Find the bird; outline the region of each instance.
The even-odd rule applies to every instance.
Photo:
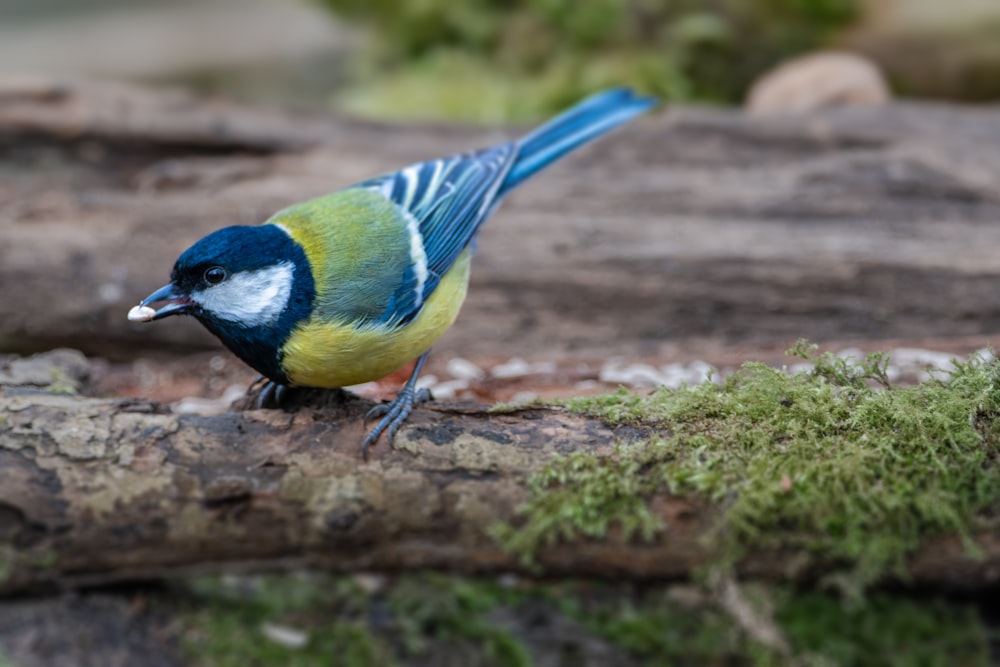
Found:
[[[169,283],[151,293],[128,312],[129,321],[149,322],[176,315],[192,315],[240,359],[261,374],[266,383],[259,397],[261,407],[272,401],[279,404],[286,387],[341,388],[379,379],[417,360],[410,375],[393,401],[375,406],[366,416],[366,422],[380,418],[362,441],[362,456],[385,434],[389,443],[417,405],[431,397],[416,385],[433,343],[454,324],[466,295],[471,260],[478,232],[506,195],[560,157],[650,110],[658,101],[623,87],[607,90],[587,98],[520,139],[481,149],[418,163],[285,208],[258,225],[229,226],[210,233],[183,252],[173,266]]]

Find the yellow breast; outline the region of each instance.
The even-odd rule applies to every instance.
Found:
[[[329,388],[348,386],[374,380],[393,372],[427,351],[453,323],[465,298],[469,273],[470,251],[466,250],[444,276],[424,305],[419,315],[407,325],[399,328],[389,328],[384,325],[368,325],[358,328],[347,322],[333,322],[314,317],[299,325],[292,333],[283,347],[282,368],[293,385]]]

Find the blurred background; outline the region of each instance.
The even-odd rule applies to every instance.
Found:
[[[993,0],[647,0],[474,0],[459,3],[441,0],[4,0],[0,2],[0,74],[44,73],[99,76],[150,82],[167,82],[248,101],[307,107],[331,107],[370,117],[402,119],[422,118],[495,122],[538,119],[564,107],[588,91],[625,83],[668,100],[739,104],[760,73],[795,55],[823,48],[847,49],[868,56],[883,69],[897,95],[983,102],[1000,98],[1000,4]]]
[[[698,354],[725,372],[764,352],[769,363],[786,364],[784,350],[800,336],[873,350],[909,345],[911,380],[985,345],[1000,328],[1000,264],[995,255],[1000,204],[997,114],[988,112],[1000,98],[1000,0],[0,0],[0,230],[13,239],[0,252],[0,353],[37,351],[65,345],[84,350],[103,374],[92,393],[156,400],[177,413],[227,411],[253,376],[191,321],[146,328],[124,322],[128,306],[163,282],[173,258],[194,239],[224,224],[259,222],[284,205],[405,163],[513,136],[513,130],[458,129],[455,125],[527,124],[552,115],[592,91],[623,84],[683,105],[639,120],[588,157],[582,152],[512,199],[502,224],[486,227],[466,314],[437,350],[430,370],[447,379],[451,352],[482,362],[471,383],[457,374],[434,388],[437,397],[492,401],[545,395],[541,378],[568,349],[571,358],[550,375],[554,394],[697,382],[715,372]],[[995,591],[964,597],[885,590],[852,607],[833,594],[765,583],[750,588],[806,659],[794,663],[746,630],[700,582],[535,581],[510,575],[478,580],[445,574],[228,574],[140,583],[68,595],[0,600],[0,667],[47,665],[578,665],[1000,665]],[[63,90],[46,82],[94,78],[188,89],[196,102],[85,87]],[[851,104],[886,105],[884,114],[758,119],[719,107],[785,111]],[[812,53],[854,53],[772,77],[775,69]],[[204,97],[281,110],[259,116],[239,105],[213,107]],[[402,375],[368,393],[375,398],[394,394]],[[578,349],[599,359],[582,371]],[[661,367],[629,364],[642,354]],[[893,97],[933,104],[889,105]]]

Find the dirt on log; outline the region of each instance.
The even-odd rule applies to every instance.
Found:
[[[662,355],[712,339],[733,343],[790,342],[801,336],[821,340],[985,335],[1000,330],[1000,225],[999,109],[898,103],[879,109],[843,109],[786,118],[751,118],[736,111],[676,108],[649,115],[555,166],[517,192],[482,232],[470,296],[458,323],[437,349],[472,356],[606,354],[613,339],[615,355]],[[402,165],[511,138],[519,132],[452,127],[379,125],[329,116],[260,111],[179,94],[103,84],[35,82],[0,89],[0,343],[8,350],[34,351],[63,345],[122,360],[143,353],[215,346],[215,341],[191,320],[149,327],[125,322],[126,309],[166,280],[173,261],[191,242],[224,225],[259,223],[284,206]]]
[[[228,568],[270,569],[306,565],[341,571],[441,569],[468,573],[538,572],[499,547],[489,531],[499,522],[518,522],[516,509],[528,496],[528,479],[555,454],[583,450],[610,455],[615,444],[650,435],[547,408],[498,415],[456,405],[417,411],[392,448],[381,442],[366,462],[358,454],[367,402],[354,398],[289,411],[263,410],[205,416],[168,414],[155,404],[133,400],[92,398],[33,387],[57,377],[56,387],[70,388],[89,371],[80,353],[57,351],[13,365],[0,382],[0,593],[109,583]],[[536,561],[548,576],[596,576],[623,579],[688,577],[710,558],[705,542],[719,509],[693,499],[662,494],[648,501],[669,529],[653,540],[627,542],[617,536],[559,544],[541,550]],[[910,582],[924,586],[972,588],[996,582],[1000,568],[1000,540],[991,532],[975,537],[981,551],[974,556],[955,537],[926,543],[909,564]],[[753,553],[738,565],[738,574],[777,579],[811,579],[821,570],[804,568],[796,554]]]

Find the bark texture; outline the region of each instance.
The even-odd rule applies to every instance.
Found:
[[[609,450],[618,434],[598,423],[547,410],[493,417],[478,411],[418,412],[391,449],[380,442],[367,463],[359,458],[363,413],[370,405],[357,399],[317,410],[243,412],[211,417],[165,414],[149,403],[89,398],[10,386],[0,391],[0,475],[0,533],[6,540],[1,591],[42,583],[93,583],[164,574],[177,569],[210,568],[222,564],[308,563],[343,570],[445,568],[461,571],[520,569],[517,560],[502,553],[486,532],[496,521],[512,517],[514,508],[526,498],[526,478],[556,451]],[[593,554],[554,550],[552,563],[565,572],[681,574],[697,559],[697,544],[690,542],[636,562],[627,552],[597,548]]]
[[[615,443],[646,435],[546,408],[499,415],[459,407],[418,411],[391,448],[380,442],[367,462],[358,457],[367,402],[352,398],[290,413],[270,410],[203,416],[166,414],[154,404],[131,400],[89,398],[30,386],[54,377],[68,390],[87,371],[78,354],[58,352],[15,366],[20,379],[0,378],[0,524],[0,593],[50,586],[79,586],[221,568],[271,568],[307,564],[337,570],[404,570],[438,568],[460,572],[531,571],[517,557],[501,551],[488,531],[499,521],[516,521],[515,509],[528,497],[527,479],[555,454],[583,450],[609,454]],[[537,560],[548,576],[595,576],[626,579],[687,577],[707,561],[705,538],[718,510],[689,499],[663,494],[649,503],[670,528],[654,541],[627,543],[617,537],[545,548]],[[927,545],[913,560],[909,571],[914,583],[968,588],[995,583],[1000,573],[1000,539],[991,532],[976,537],[983,553],[974,559],[957,540],[943,539]],[[818,574],[797,568],[795,554],[755,553],[739,565],[740,573],[778,579],[807,579]]]

